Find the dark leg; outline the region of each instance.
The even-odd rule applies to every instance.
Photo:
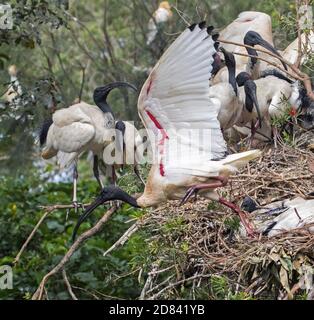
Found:
[[[180,204],[181,205],[185,203],[191,198],[193,194],[197,194],[198,191],[206,189],[213,189],[224,186],[227,184],[228,179],[224,177],[220,176],[215,177],[211,178],[219,181],[209,184],[201,184],[195,185],[189,188],[187,192],[183,198]],[[250,236],[254,236],[255,232],[253,227],[250,223],[246,214],[236,205],[230,202],[223,198],[219,198],[219,202],[224,205],[228,207],[234,211],[238,214],[242,223],[245,228],[248,235]]]
[[[115,166],[113,164],[112,167],[112,172],[111,176],[113,185],[116,185],[117,178],[115,170]]]
[[[135,164],[134,167],[134,172],[139,179],[142,183],[145,187],[145,183],[143,179],[140,174],[139,169],[137,164]]]
[[[94,176],[96,179],[101,189],[101,191],[104,187],[104,186],[100,178],[98,163],[98,156],[96,155],[94,155],[93,166],[93,170]]]

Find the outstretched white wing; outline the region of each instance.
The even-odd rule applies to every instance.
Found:
[[[154,68],[143,86],[139,97],[138,108],[140,116],[145,126],[155,140],[155,147],[157,162],[160,166],[160,173],[163,177],[167,172],[167,166],[174,166],[188,168],[212,159],[218,159],[224,157],[226,151],[226,147],[217,117],[219,110],[219,103],[209,98],[209,80],[211,76],[213,57],[215,53],[214,42],[210,34],[212,27],[206,28],[204,22],[187,28],[173,43],[163,55]]]

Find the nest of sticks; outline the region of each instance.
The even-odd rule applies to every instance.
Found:
[[[139,223],[142,230],[148,235],[147,244],[154,256],[140,297],[144,299],[197,298],[212,299],[290,299],[296,298],[314,299],[313,279],[314,271],[314,236],[306,229],[297,229],[274,237],[260,236],[257,240],[241,236],[239,229],[239,220],[232,211],[213,202],[200,199],[196,202],[180,207],[178,202],[174,201],[145,215]],[[299,196],[306,198],[314,198],[314,155],[311,149],[314,133],[306,132],[294,139],[290,145],[279,140],[278,147],[266,146],[260,159],[251,163],[231,179],[231,183],[220,192],[229,199],[240,205],[244,197],[248,195],[257,200],[260,205],[266,205],[279,200],[289,199]]]

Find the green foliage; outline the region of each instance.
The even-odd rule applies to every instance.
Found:
[[[134,256],[143,249],[144,238],[137,236],[122,248],[103,258],[102,253],[113,244],[130,225],[124,223],[135,215],[137,211],[125,205],[105,226],[102,232],[85,243],[73,256],[67,267],[68,276],[76,294],[80,298],[90,299],[94,293],[101,298],[113,296],[124,298],[134,298],[139,295],[140,289],[137,283],[136,276],[120,277],[126,273],[132,271],[132,262],[129,257]],[[10,264],[31,231],[44,212],[38,206],[61,203],[66,204],[70,202],[72,184],[66,183],[50,183],[40,180],[36,174],[29,173],[29,177],[22,177],[18,179],[7,177],[0,177],[0,196],[2,200],[0,204],[0,265]],[[29,299],[36,289],[41,279],[53,266],[57,264],[69,248],[71,236],[77,217],[72,210],[67,220],[65,210],[57,210],[47,217],[29,244],[16,267],[13,268],[14,276],[13,290],[0,290],[0,298],[11,299]],[[60,273],[47,284],[50,299],[70,299]],[[81,180],[78,187],[80,201],[88,202],[98,193],[96,181]],[[82,226],[81,232],[92,226],[100,217],[105,209],[101,208]]]

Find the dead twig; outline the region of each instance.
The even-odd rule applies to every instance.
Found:
[[[81,244],[101,230],[103,226],[118,209],[121,205],[116,205],[108,210],[98,222],[95,226],[91,228],[82,234],[77,239],[72,245],[59,263],[49,272],[44,276],[38,288],[32,297],[32,300],[41,300],[43,296],[45,285],[49,278],[57,273],[64,268],[64,267]]]

